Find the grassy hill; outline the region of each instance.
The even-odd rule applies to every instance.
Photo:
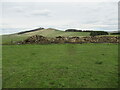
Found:
[[[65,36],[89,36],[90,33],[88,32],[69,32],[61,31],[56,29],[48,28],[49,29],[44,29],[31,32],[29,32],[21,34],[15,33],[17,34],[3,35],[2,38],[2,43],[4,44],[8,44],[12,42],[19,41],[23,40],[31,36],[36,35],[41,35],[46,37],[50,37]]]

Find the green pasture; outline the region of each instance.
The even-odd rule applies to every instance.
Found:
[[[73,36],[79,36],[77,37],[82,36],[89,36],[90,33],[88,32],[66,32],[54,29],[45,29],[41,30],[32,32],[30,32],[23,34],[16,34],[6,35],[2,35],[2,42],[0,42],[0,44],[11,44],[13,42],[25,40],[27,38],[34,35],[41,35],[47,37],[52,37],[63,36],[67,37],[68,36],[72,37]]]
[[[46,45],[3,45],[2,50],[3,55],[2,58],[2,63],[3,73],[2,71],[3,77],[3,88],[114,88],[118,87],[118,45],[116,44],[50,44]]]

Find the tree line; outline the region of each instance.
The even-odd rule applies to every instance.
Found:
[[[67,32],[90,32],[90,36],[105,35],[108,35],[109,33],[105,31],[99,31],[87,30],[82,30],[72,29],[68,29],[64,31]]]

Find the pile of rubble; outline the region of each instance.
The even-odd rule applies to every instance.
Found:
[[[51,38],[45,37],[39,35],[35,35],[35,36],[30,37],[23,41],[17,42],[17,44],[42,44],[57,43],[120,43],[120,39],[119,41],[120,37],[114,36],[102,36],[98,37],[100,36],[94,37],[90,37],[92,36],[86,37],[65,37],[59,36],[55,38]]]
[[[80,42],[93,43],[120,43],[120,37],[114,36],[99,36],[101,37],[97,36],[99,37],[84,37],[80,40],[83,40]]]
[[[47,38],[39,35],[35,35],[35,36],[30,37],[26,39],[23,41],[16,42],[19,44],[32,44],[36,43],[37,44],[41,44],[48,43],[49,42]]]

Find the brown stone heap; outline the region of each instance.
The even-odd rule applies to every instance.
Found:
[[[120,43],[120,39],[119,41],[120,37],[114,36],[102,36],[90,37],[92,36],[86,37],[65,37],[59,36],[55,38],[51,38],[45,37],[39,35],[35,35],[35,36],[30,37],[23,41],[17,42],[17,44],[42,44],[57,43]]]
[[[31,37],[30,37],[20,43],[26,44],[39,43],[48,43],[49,42],[47,38],[42,36],[36,35]]]

